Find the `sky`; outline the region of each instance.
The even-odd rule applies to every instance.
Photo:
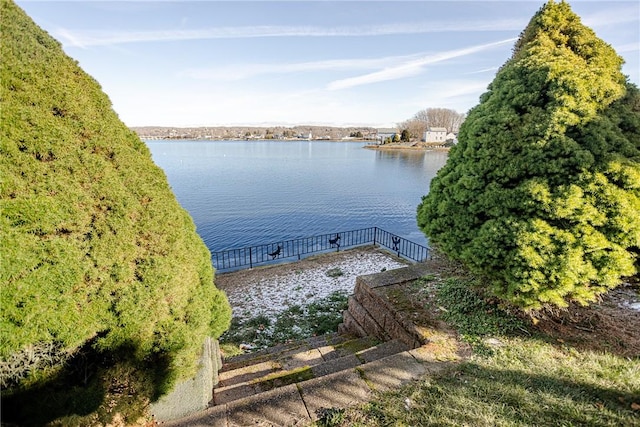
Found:
[[[64,51],[101,85],[121,120],[128,126],[274,126],[315,125],[392,127],[426,108],[449,108],[464,114],[475,105],[500,66],[509,58],[515,41],[544,1],[237,1],[75,1],[19,0],[15,2],[42,28],[61,43]],[[623,71],[633,83],[640,84],[640,1],[573,0],[569,2],[573,11],[626,61]]]

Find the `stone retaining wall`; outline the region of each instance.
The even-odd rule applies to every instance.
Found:
[[[382,341],[387,341],[395,339],[400,341],[415,349],[426,343],[423,337],[412,322],[402,316],[383,295],[386,287],[415,280],[427,274],[427,267],[423,264],[417,264],[406,267],[357,277],[354,292],[349,298],[348,310],[343,313],[343,322],[339,328],[339,333],[349,333],[361,337],[369,335],[377,338]]]
[[[222,366],[222,361],[218,341],[211,338],[206,338],[203,344],[203,352],[199,364],[199,370],[193,378],[178,383],[170,393],[160,398],[158,401],[151,404],[151,412],[155,421],[163,422],[180,418],[195,412],[200,411],[208,407],[213,397],[213,387],[218,384],[218,372]]]

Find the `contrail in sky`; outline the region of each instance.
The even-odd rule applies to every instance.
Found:
[[[405,23],[362,26],[329,27],[305,26],[256,26],[224,27],[184,30],[118,31],[86,30],[82,31],[60,28],[56,31],[56,35],[66,45],[76,47],[104,46],[120,44],[191,40],[247,38],[274,37],[370,37],[392,35],[404,35],[445,32],[494,31],[512,31],[521,29],[526,25],[526,21],[509,19],[490,22],[470,22],[442,23],[426,22],[409,24]]]
[[[424,66],[472,54],[499,46],[505,44],[514,42],[518,38],[510,38],[501,41],[459,49],[442,52],[419,59],[406,62],[403,64],[355,77],[337,80],[331,82],[327,85],[327,89],[332,90],[346,89],[351,87],[398,79],[421,73]]]

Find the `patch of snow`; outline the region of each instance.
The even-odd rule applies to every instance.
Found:
[[[623,304],[627,307],[635,311],[640,311],[640,302],[630,303],[626,302],[628,303]]]
[[[357,276],[405,267],[406,265],[389,256],[382,253],[361,253],[356,257],[350,257],[320,266],[296,271],[291,271],[278,276],[260,278],[251,282],[246,282],[225,290],[231,306],[234,317],[245,319],[263,315],[274,321],[277,314],[292,306],[297,305],[303,306],[325,297],[336,291],[343,291],[349,294],[353,292]],[[328,277],[327,270],[338,269],[344,274],[336,277]]]

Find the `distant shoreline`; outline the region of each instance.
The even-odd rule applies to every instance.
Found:
[[[285,143],[306,142],[347,143],[364,143],[362,148],[379,151],[449,151],[450,147],[433,146],[423,145],[414,145],[410,146],[399,144],[370,144],[371,140],[353,139],[343,139],[339,140],[333,139],[304,139],[300,138],[284,139],[244,139],[240,138],[218,139],[205,139],[191,138],[187,139],[169,138],[157,138],[141,137],[142,140],[158,142],[164,141],[169,142],[191,141],[206,142],[280,142]]]
[[[412,146],[389,144],[385,144],[381,145],[366,145],[362,147],[373,150],[384,151],[395,151],[399,150],[412,151],[449,151],[451,147],[432,147],[421,145],[423,146]]]
[[[237,142],[311,142],[352,142],[369,143],[373,140],[350,138],[336,139],[314,138],[310,139],[306,138],[182,138],[158,137],[140,136],[140,139],[152,141],[169,141],[173,142],[186,141],[223,142],[228,142],[232,141]]]
[[[185,127],[187,128],[173,127],[147,126],[129,128],[143,139],[172,139],[217,140],[271,139],[278,140],[282,139],[291,140],[303,139],[322,140],[337,140],[350,139],[374,141],[378,139],[378,129],[369,127],[341,127],[304,125],[291,127],[279,126],[264,127],[238,126]]]
[[[346,139],[304,139],[300,138],[274,139],[256,139],[252,138],[248,139],[239,138],[217,139],[187,138],[169,138],[147,137],[141,137],[142,140],[160,142],[164,141],[171,142],[189,141],[208,142],[280,142],[285,143],[294,142],[316,142],[339,143],[349,142],[350,143],[363,143],[362,148],[379,151],[449,151],[451,147],[434,146],[430,146],[423,143],[419,145],[387,144],[371,144],[371,140],[355,139],[348,138]]]

